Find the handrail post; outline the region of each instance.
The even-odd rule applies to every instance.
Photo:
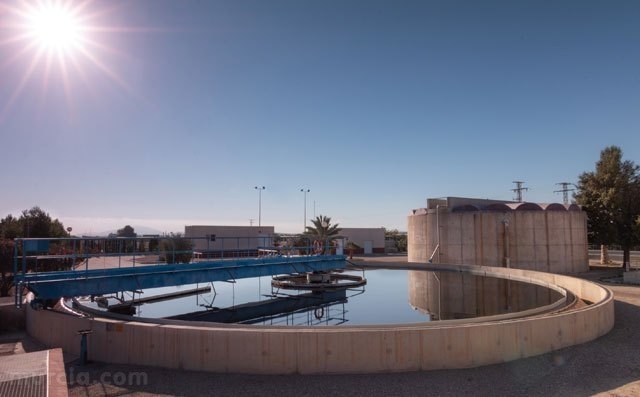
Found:
[[[75,265],[77,257],[76,248],[76,241],[74,238],[73,242],[73,246],[72,263],[72,269]]]
[[[23,275],[26,274],[26,268],[27,262],[25,245],[24,240],[21,241],[22,249],[22,271]]]
[[[18,261],[18,248],[17,250],[18,244],[17,239],[14,239],[14,266],[13,270],[14,278],[17,273]]]
[[[120,269],[121,265],[122,247],[122,240],[118,239],[117,241],[118,249],[118,254],[119,266],[118,266]]]
[[[14,301],[16,307],[20,307],[21,302],[22,301],[18,299],[20,284],[16,283],[16,279],[18,264],[18,243],[17,239],[14,239],[14,267],[13,271],[14,277]]]

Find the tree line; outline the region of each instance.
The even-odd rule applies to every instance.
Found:
[[[51,238],[68,237],[69,235],[61,221],[57,219],[52,219],[50,215],[36,206],[28,210],[24,210],[19,217],[15,217],[11,214],[0,220],[0,296],[7,296],[10,288],[13,283],[13,273],[14,239],[23,237],[38,238]],[[60,270],[67,269],[73,264],[68,260],[55,260],[39,266],[47,266],[39,269],[43,270]],[[54,250],[57,253],[65,253],[66,247],[54,244],[50,249]],[[35,264],[28,262],[28,271]]]

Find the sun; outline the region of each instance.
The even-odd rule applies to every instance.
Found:
[[[119,49],[109,45],[110,39],[116,34],[127,34],[134,30],[125,25],[113,26],[114,19],[111,14],[117,11],[118,6],[106,8],[104,2],[98,6],[91,0],[0,0],[0,76],[5,77],[12,71],[14,78],[4,78],[5,86],[14,85],[9,96],[0,97],[0,126],[4,117],[23,92],[34,93],[32,81],[40,79],[42,83],[38,94],[41,102],[46,103],[47,93],[63,90],[68,105],[72,102],[72,91],[91,90],[95,82],[103,76],[129,93],[133,92],[128,84],[116,73],[118,61],[125,57]],[[145,31],[141,26],[137,31]]]
[[[40,3],[27,9],[25,15],[25,26],[27,31],[27,35],[42,49],[46,51],[51,51],[59,53],[69,53],[82,47],[86,40],[85,33],[86,29],[83,25],[78,13],[78,9],[73,9],[68,4],[49,2],[51,3]]]

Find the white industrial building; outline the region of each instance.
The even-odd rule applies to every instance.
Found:
[[[241,253],[245,253],[248,255],[255,255],[260,247],[273,247],[274,226],[229,226],[207,225],[189,225],[185,227],[185,237],[192,239],[193,247],[194,251],[204,254],[204,256],[217,256],[223,251],[229,251]]]
[[[218,256],[221,251],[242,251],[252,255],[257,253],[258,249],[265,247],[274,247],[275,226],[231,226],[209,225],[186,225],[185,230],[185,237],[192,240],[194,251],[205,256]],[[340,234],[343,247],[351,242],[361,248],[354,250],[354,254],[366,254],[385,253],[385,228],[341,228]]]
[[[353,253],[359,254],[362,253],[366,254],[381,253],[385,253],[385,228],[341,228],[340,235],[345,238],[344,242],[347,247],[349,242],[354,243],[361,248]]]

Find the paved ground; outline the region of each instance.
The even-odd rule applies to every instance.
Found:
[[[610,395],[617,396],[640,396],[640,287],[610,285],[615,294],[616,323],[613,331],[596,341],[536,357],[503,364],[471,369],[423,372],[365,375],[276,376],[234,375],[165,370],[155,368],[94,363],[83,367],[67,365],[70,396],[105,395],[181,395],[185,396],[218,395],[222,396],[233,395],[321,396],[340,395],[392,396],[399,395],[460,395],[467,394],[499,396],[527,395],[564,396]],[[602,277],[614,275],[619,269],[603,269],[582,275],[586,278],[598,280]],[[385,259],[389,261],[403,260],[397,257]]]
[[[623,251],[619,250],[609,249],[608,252],[610,260],[618,261],[622,261]],[[631,250],[630,253],[630,258],[632,262],[640,263],[640,251],[635,251]],[[600,249],[589,249],[589,257],[593,259],[599,259],[601,253]]]

